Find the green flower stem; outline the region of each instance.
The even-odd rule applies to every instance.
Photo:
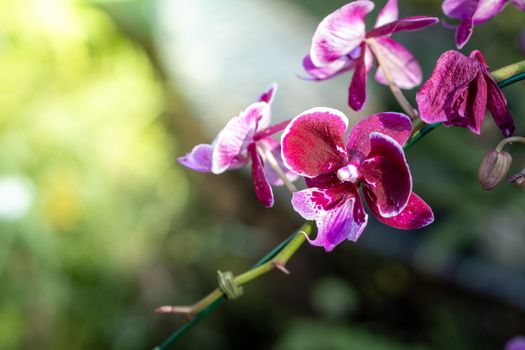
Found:
[[[503,151],[503,149],[507,144],[516,142],[519,143],[525,144],[525,137],[515,136],[513,137],[511,137],[503,139],[497,146],[496,149],[497,152],[499,152]]]
[[[510,78],[511,77],[518,75],[522,73],[525,73],[525,60],[522,61],[503,67],[491,73],[492,76],[498,83]]]
[[[314,227],[313,222],[306,222],[299,230],[295,232],[273,249],[254,266],[254,268],[238,276],[234,279],[237,284],[241,285],[253,280],[276,268],[286,272],[285,265],[293,255],[305,241],[305,234],[310,235]],[[155,348],[155,350],[165,350],[172,346],[178,339],[220,306],[224,303],[227,299],[220,289],[216,289],[192,306],[176,307],[162,307],[157,310],[160,312],[176,312],[188,314],[191,318],[191,320],[178,329],[167,339],[162,344]],[[504,67],[492,73],[500,88],[503,88],[520,80],[525,79],[525,61]],[[416,120],[414,123],[414,132],[405,146],[405,150],[409,148],[441,124],[442,123],[428,124]]]

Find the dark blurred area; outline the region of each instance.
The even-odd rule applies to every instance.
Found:
[[[239,170],[219,176],[190,172],[175,161],[197,144],[210,141],[227,120],[253,101],[270,82],[280,83],[273,111],[276,120],[284,120],[318,104],[339,108],[354,121],[367,114],[399,108],[387,89],[369,77],[369,101],[364,112],[356,114],[345,105],[349,74],[319,84],[300,80],[301,62],[319,20],[346,2],[342,1],[289,0],[285,1],[201,0],[3,0],[0,4],[0,196],[0,349],[152,349],[185,321],[180,315],[155,315],[153,310],[161,304],[191,304],[216,287],[216,270],[243,272],[302,223],[290,207],[288,193],[279,189],[276,207],[264,210],[256,200],[248,173]],[[525,332],[525,194],[523,189],[505,183],[492,192],[481,191],[476,171],[484,154],[502,138],[491,117],[487,115],[481,138],[461,129],[439,128],[407,152],[416,190],[434,209],[436,223],[416,232],[398,231],[372,221],[358,243],[343,243],[330,254],[306,244],[289,263],[290,277],[275,271],[245,286],[245,296],[220,308],[178,342],[176,349],[453,349],[502,349],[508,339]],[[525,59],[522,51],[524,14],[509,6],[500,16],[478,27],[463,53],[480,48],[492,69]],[[453,32],[440,24],[420,32],[395,34],[417,56],[427,79],[440,53],[453,48]],[[504,89],[521,136],[525,131],[524,81]],[[440,1],[404,0],[400,2],[400,16],[429,15],[441,17]],[[524,147],[511,145],[515,173],[525,167]],[[384,1],[376,1],[376,10],[368,18],[371,25]],[[417,89],[406,93],[412,101]]]

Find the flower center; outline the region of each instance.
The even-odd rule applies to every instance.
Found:
[[[337,175],[338,179],[344,182],[349,182],[356,183],[359,177],[359,173],[356,166],[352,164],[348,164],[337,171]]]

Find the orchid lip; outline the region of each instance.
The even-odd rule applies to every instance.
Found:
[[[357,168],[354,164],[349,164],[339,169],[336,174],[337,174],[338,179],[343,182],[347,182],[356,183],[359,177],[359,173]]]

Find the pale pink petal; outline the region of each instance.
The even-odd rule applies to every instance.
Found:
[[[372,39],[376,41],[378,48],[381,52],[382,59],[381,64],[385,66],[389,71],[395,84],[403,89],[410,89],[422,83],[422,73],[420,65],[412,54],[403,46],[392,39],[387,37]],[[375,77],[377,81],[388,86],[388,81],[384,75],[382,66],[379,66],[376,73]]]
[[[397,21],[399,15],[398,10],[398,4],[397,0],[388,0],[384,7],[380,11],[377,16],[376,21],[374,27],[376,28],[392,22]]]
[[[462,21],[457,28],[456,31],[455,39],[457,48],[459,49],[463,48],[470,38],[473,32],[473,26],[474,28],[473,19],[469,18]]]
[[[401,213],[395,216],[388,218],[381,216],[374,204],[375,201],[373,192],[364,190],[364,194],[365,200],[375,217],[381,222],[385,224],[398,229],[407,230],[418,229],[426,226],[430,224],[434,221],[434,216],[432,210],[429,205],[422,200],[419,196],[412,192],[407,205]]]
[[[314,177],[324,173],[333,172],[346,164],[347,156],[344,147],[344,135],[348,125],[348,119],[343,113],[335,109],[318,107],[308,110],[299,115],[293,119],[283,132],[281,144],[282,146],[282,158],[286,167],[303,176],[310,177]]]
[[[404,145],[410,136],[412,129],[412,124],[410,118],[404,114],[392,112],[385,112],[369,116],[355,124],[351,129],[346,146],[351,162],[359,164],[364,160],[371,150],[370,134],[374,132],[378,132],[386,135],[392,138],[401,145]]]
[[[315,220],[318,230],[316,238],[312,240],[308,239],[311,244],[317,246],[322,246],[327,252],[331,251],[340,243],[346,240],[356,241],[359,238],[367,224],[368,217],[364,210],[355,185],[351,183],[328,189],[311,188],[293,193],[292,203],[293,207],[301,216],[307,220]]]
[[[319,25],[314,35],[310,52],[310,56],[312,61],[315,66],[320,67],[327,65],[332,62],[349,53],[358,46],[365,39],[365,16],[374,9],[374,4],[370,1],[361,0],[352,2],[340,8],[323,19]]]
[[[263,120],[268,119],[269,111],[269,105],[264,102],[256,102],[250,106],[238,116],[231,119],[219,134],[214,142],[215,143],[212,155],[212,172],[218,174],[223,172],[228,169],[234,160],[244,153],[249,143],[253,141],[253,137],[259,124]]]
[[[283,173],[290,182],[292,182],[298,179],[298,175],[294,172],[285,167],[281,157],[281,147],[280,143],[272,138],[268,137],[262,139],[257,142],[257,144],[262,144],[262,148],[263,147],[270,151]],[[280,176],[267,159],[265,155],[263,155],[264,163],[263,161],[265,175],[268,181],[271,185],[280,186],[284,185],[284,183]]]
[[[513,5],[516,6],[519,10],[524,11],[525,11],[525,0],[512,0]]]
[[[508,0],[480,0],[477,8],[473,16],[474,24],[480,24],[494,17],[500,13],[504,8]]]
[[[258,101],[265,102],[269,104],[271,104],[273,100],[274,96],[277,91],[277,83],[272,83],[259,97]]]
[[[433,25],[439,22],[439,19],[435,17],[419,16],[415,16],[411,17],[407,17],[384,25],[376,28],[368,32],[366,35],[367,38],[379,37],[384,36],[388,36],[395,32],[406,31],[413,31],[423,29],[431,25]]]
[[[193,148],[191,152],[190,152],[184,156],[177,158],[180,164],[186,167],[196,171],[206,173],[211,172],[211,163],[212,153],[213,147],[209,144],[199,144]]]
[[[250,155],[252,162],[252,179],[254,186],[256,195],[259,201],[263,205],[268,208],[272,207],[274,203],[273,192],[271,187],[265,175],[261,160],[258,154],[257,155],[256,145],[253,143],[248,146],[248,151]]]
[[[377,206],[377,211],[383,217],[390,217],[398,215],[406,206],[412,190],[412,180],[409,168],[402,147],[392,138],[380,133],[375,132],[370,135],[371,145],[371,149],[366,159],[358,169],[362,179],[363,188],[374,193],[375,202],[370,204]]]
[[[310,55],[306,55],[303,60],[303,67],[310,77],[302,77],[302,79],[309,80],[314,80],[318,81],[325,80],[331,78],[348,71],[354,68],[356,61],[345,56],[344,56],[339,59],[334,61],[329,64],[322,67],[317,67],[313,64],[311,60]]]

